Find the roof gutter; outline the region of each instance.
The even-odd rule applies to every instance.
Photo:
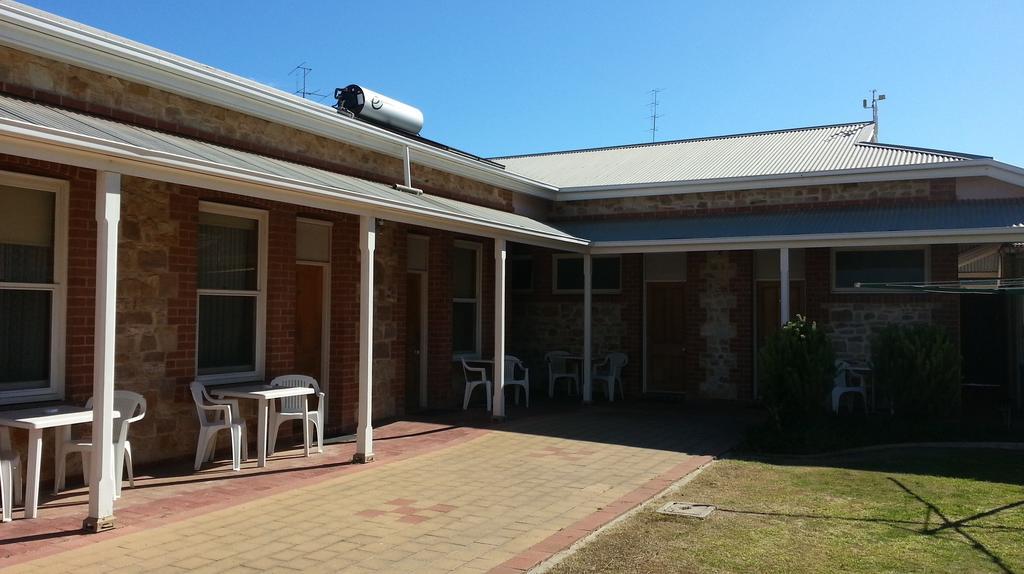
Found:
[[[584,251],[589,242],[584,239],[509,225],[470,215],[454,215],[448,212],[418,206],[414,208],[400,202],[361,193],[229,166],[41,126],[0,118],[0,152],[24,157],[100,170],[113,171],[130,175],[310,207],[361,215],[370,215],[398,222],[431,227],[442,225],[447,229],[488,237],[501,237],[520,242],[571,251]]]
[[[591,252],[595,254],[608,254],[713,251],[772,249],[784,248],[855,247],[971,243],[994,243],[1017,242],[1024,240],[1024,227],[998,227],[992,228],[948,229],[827,234],[786,235],[630,241],[596,241],[591,244]]]
[[[1015,185],[1024,186],[1024,169],[991,159],[986,158],[959,161],[888,167],[821,171],[772,175],[650,183],[592,186],[563,187],[557,197],[557,201],[574,201],[613,198],[670,195],[707,192],[756,189],[882,181],[941,178],[987,176]]]
[[[16,3],[0,3],[0,44],[151,86],[186,97],[230,109],[327,138],[355,145],[398,158],[403,158],[406,146],[410,149],[413,161],[419,164],[507,189],[548,199],[554,198],[557,187],[437,148],[335,113],[332,109],[216,69],[74,23]]]

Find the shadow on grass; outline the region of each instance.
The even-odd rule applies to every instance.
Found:
[[[717,512],[736,515],[807,520],[851,522],[885,526],[923,536],[936,536],[948,533],[958,535],[951,539],[961,542],[983,555],[1004,573],[1010,574],[1014,572],[1001,557],[974,536],[971,531],[978,532],[1024,532],[1024,528],[997,524],[974,524],[979,520],[996,516],[1009,511],[1024,507],[1024,499],[996,507],[960,519],[952,519],[940,508],[894,477],[886,477],[892,484],[924,506],[926,512],[923,520],[908,520],[879,517],[857,517],[802,513],[745,510],[736,508],[718,507]],[[934,525],[933,517],[938,519],[938,525]]]
[[[977,539],[966,531],[966,527],[969,522],[994,515],[1017,507],[1024,506],[1024,500],[1008,504],[964,518],[952,522],[939,507],[921,496],[897,479],[891,477],[887,478],[902,490],[925,506],[928,511],[925,521],[925,527],[919,534],[932,536],[949,528],[963,537],[972,548],[988,557],[1004,573],[1013,574],[1013,570],[996,554]],[[936,528],[929,528],[931,514],[937,516],[943,524]]]

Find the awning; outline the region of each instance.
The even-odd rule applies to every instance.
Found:
[[[852,245],[882,245],[1021,241],[1024,236],[1024,199],[1009,199],[885,205],[823,209],[819,208],[729,215],[562,222],[557,225],[569,234],[590,239],[595,252],[616,252],[674,250],[684,251]]]
[[[255,189],[262,190],[268,198],[294,203],[297,196],[317,200],[312,205],[338,211],[360,212],[409,223],[568,249],[578,249],[588,242],[547,224],[521,215],[428,194],[418,195],[397,190],[388,185],[282,160],[101,118],[56,107],[0,95],[0,152],[98,169],[121,170],[128,174],[180,182],[171,173],[199,174],[205,178],[194,185],[245,195]]]

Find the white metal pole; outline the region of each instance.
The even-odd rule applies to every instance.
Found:
[[[783,326],[790,321],[790,269],[789,248],[780,248],[779,256],[780,268],[779,266],[780,278],[780,321]]]
[[[96,285],[94,345],[93,408],[91,463],[90,470],[89,513],[83,525],[86,530],[96,532],[113,528],[114,524],[113,510],[115,493],[113,434],[113,406],[114,384],[118,229],[121,204],[121,174],[101,171],[97,173],[96,192],[97,244],[96,265]]]
[[[582,364],[583,374],[583,401],[587,404],[592,403],[592,384],[591,380],[592,368],[592,256],[588,253],[583,256],[584,283],[583,322],[583,360]]]
[[[504,384],[505,328],[505,282],[506,260],[506,239],[496,238],[494,242],[495,272],[494,325],[494,351],[492,417],[496,419],[502,419],[505,415]]]
[[[371,462],[374,458],[373,449],[372,406],[373,316],[374,258],[376,231],[376,220],[373,216],[363,215],[360,219],[360,292],[359,341],[359,392],[358,396],[357,449],[352,461],[359,463]]]
[[[404,153],[404,185],[408,188],[412,188],[411,169],[411,154],[409,146],[405,146]]]

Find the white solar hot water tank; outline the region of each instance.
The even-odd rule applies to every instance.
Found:
[[[337,88],[335,92],[339,110],[343,108],[358,117],[372,122],[413,134],[417,134],[422,130],[424,118],[423,114],[419,109],[356,84],[352,84],[344,88]]]

